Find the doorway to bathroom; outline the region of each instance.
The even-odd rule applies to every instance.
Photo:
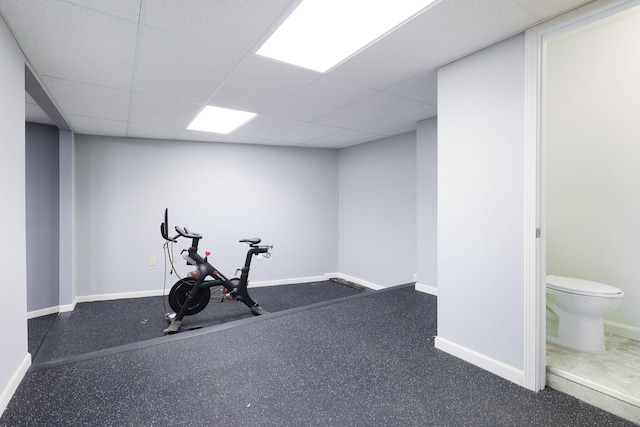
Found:
[[[578,13],[541,30],[542,64],[540,82],[539,200],[540,223],[543,231],[538,254],[539,276],[538,284],[544,294],[544,277],[548,274],[586,279],[612,285],[623,290],[625,295],[618,309],[605,317],[606,353],[588,353],[575,351],[550,343],[541,343],[539,357],[546,362],[546,386],[565,392],[623,417],[640,423],[640,312],[637,308],[640,301],[640,194],[640,77],[640,1],[602,1],[590,4],[587,13]],[[538,313],[540,325],[545,325],[545,307],[542,303]]]

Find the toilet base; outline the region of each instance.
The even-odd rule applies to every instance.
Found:
[[[553,343],[579,351],[591,353],[602,353],[606,352],[603,320],[602,317],[597,317],[579,316],[559,310],[552,310],[558,315],[557,325],[547,317],[547,340]]]

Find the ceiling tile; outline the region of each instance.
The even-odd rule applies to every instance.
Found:
[[[416,129],[417,122],[428,118],[435,117],[437,113],[437,108],[426,103],[415,107],[389,116],[381,119],[375,120],[355,126],[354,128],[366,132],[387,135],[392,135],[400,133],[408,129]]]
[[[266,140],[261,138],[242,137],[234,134],[230,134],[226,135],[222,135],[217,139],[221,142],[232,143],[257,144],[262,145],[266,143]]]
[[[72,3],[104,13],[126,19],[131,21],[138,22],[140,14],[141,0],[111,0],[107,1],[103,0],[66,0]]]
[[[101,118],[111,120],[126,121],[129,114],[130,95],[128,91],[72,81],[53,78],[46,76],[43,80],[46,86],[50,89],[52,94],[60,108],[69,115],[78,115]]]
[[[272,138],[305,124],[305,122],[283,118],[267,114],[263,114],[256,117],[248,123],[233,132],[234,135],[242,137],[243,136],[258,138]]]
[[[350,83],[345,82],[327,77],[322,77],[300,91],[291,97],[277,104],[268,110],[271,113],[282,116],[305,121],[311,121],[328,114],[334,111],[375,93],[376,91],[373,89]]]
[[[127,133],[128,137],[144,138],[167,139],[174,139],[178,133],[182,130],[181,128],[165,126],[141,124],[139,123],[129,123]]]
[[[216,45],[233,45],[237,48],[241,48],[245,54],[265,32],[289,5],[290,0],[270,0],[266,1],[246,0],[162,0],[162,1],[145,1],[145,24],[166,31],[190,37],[216,41]]]
[[[437,103],[437,70],[428,70],[428,71],[411,77],[401,82],[387,88],[384,90],[407,98],[434,105]]]
[[[232,135],[225,135],[213,133],[183,129],[177,134],[176,139],[180,140],[193,141],[216,142],[242,143],[255,144],[261,144],[265,142],[265,140],[259,138],[243,137]]]
[[[343,128],[350,128],[366,122],[377,120],[390,115],[419,105],[419,102],[385,92],[381,91],[333,112],[314,121],[316,122]]]
[[[139,93],[134,93],[132,98],[131,109],[129,120],[133,123],[151,125],[166,126],[178,128],[186,128],[202,108],[202,104]]]
[[[570,10],[589,2],[584,0],[565,0],[561,2],[554,0],[515,0],[514,3],[530,13],[535,14],[539,19],[543,19],[547,17],[556,15],[556,14]]]
[[[374,134],[350,129],[348,130],[342,130],[336,133],[320,138],[314,140],[308,143],[303,145],[309,147],[337,148],[341,148],[375,140],[384,137],[384,135]]]
[[[301,144],[335,133],[342,131],[342,129],[315,123],[307,123],[280,135],[273,139],[280,141]]]
[[[399,28],[330,72],[330,76],[353,82],[356,81],[364,85],[381,89],[403,81],[415,75],[441,66],[453,60],[469,54],[514,34],[536,21],[538,17],[527,11],[510,0],[487,0],[471,2],[467,0],[446,0],[438,3],[413,19],[410,23]]]
[[[68,115],[66,117],[69,121],[72,128],[76,134],[98,135],[105,136],[126,136],[127,132],[127,121],[120,121],[108,120],[90,117],[73,115]]]
[[[159,31],[150,27],[145,27],[140,50],[138,66],[135,74],[134,89],[137,92],[202,103],[206,102],[215,90],[224,80],[240,59],[241,55],[225,48],[211,49],[211,43],[193,39],[166,32]]]
[[[2,0],[0,5],[28,58],[40,76],[51,76],[109,87],[124,89],[130,88],[137,33],[137,25],[133,22],[128,21],[65,2],[46,0],[31,0],[27,8],[24,2]]]
[[[289,145],[314,144],[326,147],[347,146],[414,129],[417,121],[434,116],[437,112],[437,68],[519,33],[542,20],[588,3],[592,0],[443,0],[326,74],[321,74],[257,56],[255,52],[300,0],[0,0],[0,11],[45,89],[77,133],[162,138],[175,137],[194,140],[239,143]],[[259,113],[254,120],[230,135],[223,135],[189,131],[183,128],[206,103]]]
[[[254,55],[250,55],[244,59],[216,92],[209,102],[209,104],[259,113],[266,111],[271,106],[287,98],[319,78],[320,74],[297,67],[288,66],[282,63],[270,60]]]

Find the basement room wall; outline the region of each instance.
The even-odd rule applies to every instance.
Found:
[[[411,132],[340,150],[339,183],[340,187],[339,206],[340,273],[357,280],[380,288],[412,282],[416,267],[416,132]]]
[[[417,192],[417,280],[416,289],[432,293],[437,293],[437,168],[437,118],[432,118],[418,123],[417,134],[416,160],[417,166]]]
[[[26,185],[27,257],[37,262],[37,267],[27,271],[27,308],[29,312],[59,305],[59,143],[59,132],[57,127],[34,123],[26,123]]]
[[[338,270],[338,150],[120,138],[76,135],[77,272],[78,297],[163,289],[164,276],[163,256],[160,226],[165,208],[169,208],[170,230],[178,224],[202,235],[200,251],[211,250],[210,262],[228,277],[234,277],[237,268],[242,267],[248,246],[237,242],[242,238],[261,237],[264,244],[274,245],[270,260],[253,260],[251,280],[262,284],[318,277]],[[174,247],[176,254],[189,246],[190,242],[182,237]],[[182,275],[191,270],[179,257],[178,270]],[[176,276],[168,276],[167,288],[173,284]],[[152,256],[157,265],[149,266]]]
[[[525,37],[521,34],[443,67],[438,72],[438,332],[436,346],[515,382],[523,381],[524,287],[524,104]]]
[[[0,333],[0,415],[3,411],[31,362],[27,346],[27,309],[26,300],[27,290],[26,268],[25,157],[25,62],[19,47],[2,18],[0,16],[0,148],[2,152],[0,156],[0,196],[2,200],[2,209],[0,209],[0,223],[2,227],[3,243],[0,247],[0,299],[3,303],[2,327]]]

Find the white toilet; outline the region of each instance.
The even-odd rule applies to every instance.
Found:
[[[616,310],[621,302],[624,292],[616,287],[596,282],[573,278],[550,275],[546,277],[547,333],[547,341],[576,350],[593,353],[601,353],[606,351],[604,337],[603,316]]]

